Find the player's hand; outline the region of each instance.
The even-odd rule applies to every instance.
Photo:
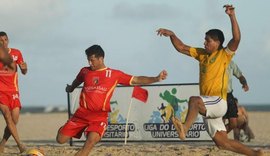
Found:
[[[229,15],[230,16],[235,15],[235,7],[234,9],[233,5],[227,5],[229,4],[223,6],[224,9],[225,7],[225,13]]]
[[[157,33],[157,35],[162,36],[163,36],[167,37],[175,35],[174,32],[173,32],[170,30],[161,28],[156,31]]]
[[[27,63],[25,62],[23,62],[19,65],[21,69],[27,69]]]
[[[27,72],[27,63],[25,62],[21,62],[23,63],[19,64],[19,66],[21,70],[22,74],[24,74],[24,76]]]
[[[74,88],[70,85],[67,85],[66,88],[66,92],[69,92],[67,93],[72,92],[73,92]]]
[[[249,89],[249,86],[246,84],[242,86],[243,89],[246,93]]]
[[[167,74],[168,75],[166,70],[162,70],[164,71],[161,71],[159,75],[157,77],[159,82],[160,81],[165,80],[167,78]]]

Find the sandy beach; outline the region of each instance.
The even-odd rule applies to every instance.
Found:
[[[222,150],[217,149],[212,142],[182,142],[177,142],[161,143],[156,142],[140,143],[128,143],[126,146],[122,143],[108,143],[104,142],[98,143],[90,155],[109,156],[127,155],[138,156],[159,156],[157,155],[168,156],[180,155],[187,156],[213,156],[217,155],[222,156],[233,156],[238,154]],[[21,139],[26,145],[28,149],[37,148],[42,148],[46,156],[59,156],[74,155],[81,146],[82,144],[78,143],[71,147],[70,144],[60,145],[55,142],[55,138],[58,128],[66,122],[67,118],[67,113],[46,113],[42,114],[21,114],[18,128]],[[245,144],[253,148],[259,148],[264,150],[265,154],[270,156],[270,125],[268,124],[270,120],[270,112],[249,112],[250,120],[250,125],[255,134],[255,139],[250,142]],[[6,156],[17,155],[18,151],[16,147],[13,139],[10,139],[6,146],[5,153],[0,155]],[[3,117],[0,118],[0,135],[2,136],[5,123]],[[231,133],[229,137],[232,137]]]

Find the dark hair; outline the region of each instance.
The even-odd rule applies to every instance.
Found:
[[[7,33],[2,31],[0,32],[0,36],[7,36]]]
[[[206,31],[206,35],[210,36],[213,40],[218,41],[220,42],[219,49],[219,50],[223,48],[224,36],[223,32],[221,30],[217,29],[213,29],[209,30],[207,33]]]
[[[95,55],[95,57],[100,58],[98,57],[103,57],[104,59],[105,54],[102,48],[100,48],[102,47],[98,45],[94,45],[90,47],[85,50],[85,55],[86,53],[87,57],[89,57],[93,55]]]

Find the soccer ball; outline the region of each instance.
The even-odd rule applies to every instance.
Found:
[[[44,156],[43,152],[38,149],[31,149],[27,151],[27,156]]]

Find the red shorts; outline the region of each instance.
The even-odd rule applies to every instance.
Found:
[[[12,110],[16,108],[16,107],[20,107],[18,108],[21,109],[21,105],[20,101],[19,94],[17,91],[13,92],[8,92],[0,91],[0,104],[2,104],[8,106],[10,110]]]
[[[102,137],[105,131],[108,124],[108,112],[93,112],[83,108],[78,108],[74,115],[70,118],[64,126],[60,129],[60,133],[67,136],[78,138],[80,138],[83,132],[87,133],[86,134],[86,135],[90,132],[96,132]]]

